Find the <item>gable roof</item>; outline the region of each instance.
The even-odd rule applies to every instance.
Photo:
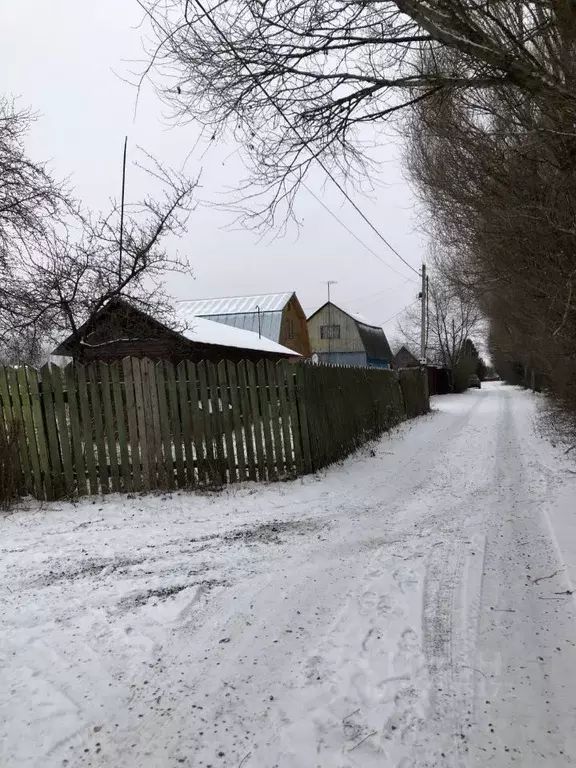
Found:
[[[330,304],[344,314],[351,318],[355,323],[368,359],[392,361],[393,355],[384,331],[381,326],[375,325],[361,315],[357,313],[345,310],[332,302],[326,302],[308,318],[308,322],[317,314]]]
[[[415,366],[419,365],[419,361],[413,353],[403,344],[394,356],[394,360],[396,364],[400,363],[403,365],[410,365]]]
[[[227,326],[205,318],[194,317],[189,319],[185,330],[179,331],[173,329],[144,312],[124,299],[116,298],[111,300],[92,316],[80,327],[79,332],[84,333],[97,323],[98,319],[115,308],[144,316],[155,327],[160,331],[168,332],[172,335],[185,340],[202,344],[237,348],[278,354],[293,357],[300,357],[298,353],[265,337],[244,329]],[[69,345],[74,341],[72,334],[52,351],[53,355],[66,355],[69,351]]]

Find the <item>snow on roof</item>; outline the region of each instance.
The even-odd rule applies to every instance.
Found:
[[[261,313],[282,311],[285,306],[293,295],[293,291],[288,293],[269,294],[250,296],[205,299],[197,300],[184,300],[177,302],[177,311],[180,316],[186,318],[202,316],[240,314],[257,312],[259,309]]]
[[[186,338],[195,342],[216,345],[249,349],[294,357],[301,357],[298,353],[256,333],[220,323],[201,317],[192,317],[189,321],[190,327],[181,334]]]
[[[381,327],[374,323],[359,313],[345,309],[346,314],[347,314],[358,322],[371,327],[377,328]]]

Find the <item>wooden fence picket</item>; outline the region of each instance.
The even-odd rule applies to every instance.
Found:
[[[262,430],[264,441],[266,465],[267,479],[272,480],[276,478],[276,470],[274,458],[273,436],[272,435],[270,405],[268,393],[268,384],[266,376],[265,362],[261,361],[256,364],[256,371],[258,386],[258,395],[261,412],[261,418]]]
[[[270,420],[271,430],[274,448],[274,472],[276,477],[282,476],[284,469],[284,465],[280,419],[279,400],[277,376],[277,371],[275,366],[271,361],[267,361],[265,365],[266,375],[268,387]]]
[[[137,408],[134,378],[133,361],[129,358],[125,358],[122,363],[126,409],[128,428],[128,436],[130,447],[130,461],[132,473],[132,484],[133,488],[136,492],[143,490],[143,478],[142,474],[143,470],[141,455],[141,449],[139,437]]]
[[[238,379],[236,366],[230,360],[225,363],[227,371],[227,378],[229,385],[230,399],[229,404],[231,419],[231,428],[232,440],[235,450],[235,463],[236,479],[240,481],[246,480],[245,438],[243,434],[241,406],[238,389]]]
[[[241,361],[236,368],[238,380],[239,396],[241,412],[240,417],[241,423],[242,439],[247,467],[248,478],[254,481],[258,479],[258,470],[255,446],[253,423],[250,401],[250,387],[248,379],[247,362]]]
[[[80,408],[81,426],[81,434],[84,445],[84,456],[91,494],[95,494],[99,493],[98,477],[95,454],[95,448],[94,433],[90,408],[88,383],[85,366],[79,364],[76,369],[78,397]]]
[[[195,459],[193,465],[192,484],[206,485],[209,481],[209,469],[205,457],[205,424],[204,415],[199,405],[200,401],[197,370],[194,363],[187,361],[187,374],[189,398],[190,410],[190,422]]]
[[[90,415],[92,420],[94,440],[98,462],[98,475],[101,493],[106,494],[110,491],[109,482],[108,462],[106,451],[103,421],[103,415],[102,400],[100,392],[100,364],[96,362],[88,364],[88,376],[91,411]]]
[[[234,427],[231,414],[230,394],[226,362],[221,360],[216,367],[218,387],[219,387],[221,411],[221,425],[226,457],[225,463],[228,473],[228,481],[232,483],[237,482],[237,471],[236,448],[234,442]]]
[[[276,377],[278,389],[279,414],[280,418],[280,426],[282,437],[286,473],[291,474],[295,472],[295,464],[293,456],[291,434],[290,416],[287,392],[288,363],[284,362],[279,362],[276,366]]]
[[[159,420],[165,471],[164,480],[166,487],[170,490],[175,487],[174,466],[172,438],[168,408],[167,391],[167,384],[164,371],[164,365],[161,361],[155,364],[155,375],[156,383]]]
[[[114,418],[120,459],[119,470],[121,477],[120,484],[123,491],[128,492],[133,491],[133,485],[131,467],[131,459],[129,449],[129,443],[127,425],[127,410],[123,396],[121,373],[119,363],[116,361],[109,366],[112,392]]]
[[[104,428],[105,440],[107,445],[109,461],[111,490],[114,492],[120,491],[120,476],[117,447],[116,428],[112,402],[112,397],[110,376],[110,372],[108,366],[102,363],[100,366],[100,372]]]
[[[184,445],[184,449],[186,460],[186,486],[193,487],[195,483],[193,448],[192,425],[190,414],[189,394],[187,377],[188,377],[187,365],[184,360],[177,365],[178,390],[181,418],[182,434]]]
[[[258,469],[258,480],[263,481],[266,477],[266,468],[264,438],[262,422],[263,418],[261,410],[261,400],[259,395],[258,380],[258,374],[256,365],[251,362],[246,362],[248,377],[250,396],[250,402],[252,417],[252,424],[256,457]]]
[[[62,379],[63,371],[60,367],[53,365],[51,368],[51,375],[54,397],[54,405],[58,434],[60,450],[60,456],[63,469],[63,478],[65,485],[65,491],[66,495],[73,495],[77,489],[75,482],[75,475],[72,460],[72,451],[70,435],[68,424],[67,411],[64,399]]]
[[[177,487],[182,488],[186,486],[186,479],[182,439],[182,431],[178,397],[176,371],[172,362],[165,362],[165,375],[167,386],[169,413],[171,428],[171,432],[174,445],[174,457],[176,469],[176,479]]]

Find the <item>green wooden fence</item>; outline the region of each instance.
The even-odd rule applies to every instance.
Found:
[[[177,365],[144,359],[128,358],[111,364],[70,365],[65,368],[47,365],[40,369],[0,367],[0,426],[16,435],[18,450],[16,473],[19,491],[43,500],[89,494],[213,487],[246,480],[261,481],[289,478],[315,470],[345,456],[361,444],[406,417],[399,378],[392,372],[322,366],[222,361],[218,364],[182,362]],[[417,390],[423,380],[410,380],[411,393]]]

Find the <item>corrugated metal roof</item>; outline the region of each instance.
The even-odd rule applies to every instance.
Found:
[[[258,309],[261,313],[270,312],[281,312],[293,295],[293,291],[289,293],[268,294],[251,296],[219,298],[195,300],[185,300],[177,302],[179,315],[189,317],[196,316],[207,317],[237,314],[246,314],[257,313]]]
[[[278,343],[280,338],[283,309],[294,293],[283,293],[230,298],[180,301],[176,303],[176,311],[180,321],[189,322],[195,317],[202,317],[219,323],[253,332]]]

